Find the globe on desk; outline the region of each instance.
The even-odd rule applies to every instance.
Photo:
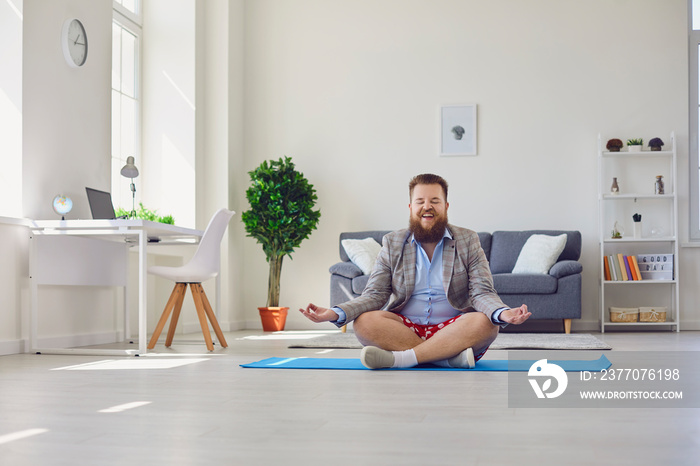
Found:
[[[64,216],[72,210],[73,204],[72,200],[68,197],[63,195],[58,195],[54,197],[52,204],[53,209],[57,214],[62,216],[62,220],[66,220]]]

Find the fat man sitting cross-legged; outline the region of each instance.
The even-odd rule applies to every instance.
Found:
[[[370,369],[405,368],[425,363],[448,367],[473,368],[497,336],[500,325],[524,323],[531,315],[526,305],[511,309],[501,301],[494,288],[489,266],[476,232],[448,224],[447,181],[433,173],[415,176],[409,183],[409,228],[387,234],[368,282],[361,296],[330,309],[311,304],[299,311],[313,322],[331,322],[340,327],[352,321],[356,337],[364,346],[361,353],[361,362]]]

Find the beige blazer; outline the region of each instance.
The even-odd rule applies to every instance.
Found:
[[[489,265],[476,232],[463,228],[447,225],[453,239],[445,238],[443,250],[443,284],[449,303],[463,313],[476,310],[485,314],[490,318],[494,311],[507,306],[502,302],[495,291]],[[416,270],[416,248],[410,243],[411,233],[407,228],[387,234],[384,238],[381,251],[362,295],[348,302],[338,305],[347,315],[346,322],[351,322],[364,312],[383,309],[394,312],[400,312],[407,303],[414,291]]]

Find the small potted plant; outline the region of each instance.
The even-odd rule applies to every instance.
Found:
[[[643,141],[642,137],[637,139],[629,139],[627,140],[628,150],[630,152],[640,152],[642,149],[643,145]]]
[[[661,151],[661,149],[664,144],[664,143],[660,138],[656,137],[649,141],[648,146],[650,147],[651,151]]]
[[[623,142],[619,139],[614,138],[609,140],[606,145],[607,150],[611,152],[619,152],[622,147],[624,146]]]
[[[279,306],[281,269],[284,256],[291,256],[295,249],[316,229],[320,216],[320,210],[313,210],[317,198],[315,189],[301,173],[295,170],[295,166],[290,157],[285,157],[275,161],[265,161],[254,170],[249,172],[251,185],[245,193],[251,208],[241,215],[248,237],[255,238],[262,247],[269,265],[267,305],[259,308],[264,331],[275,331],[284,329],[288,308]]]
[[[613,228],[611,232],[611,238],[614,239],[619,239],[623,238],[624,230],[620,224],[616,221]]]
[[[152,221],[167,224],[175,224],[172,215],[160,216],[157,214],[157,210],[153,210],[147,209],[140,201],[138,210],[130,212],[123,208],[119,207],[115,210],[116,218],[127,218],[132,215],[137,219]]]

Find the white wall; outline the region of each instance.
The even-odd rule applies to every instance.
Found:
[[[197,221],[203,225],[215,211],[222,207],[227,207],[236,212],[222,242],[221,296],[222,305],[220,322],[223,328],[234,330],[246,327],[242,309],[244,290],[241,276],[245,273],[242,264],[243,230],[240,221],[242,198],[241,188],[245,174],[240,169],[243,164],[243,112],[244,0],[210,0],[197,2],[196,71],[197,93],[196,131],[197,175]]]
[[[229,225],[228,258],[228,275],[226,295],[229,308],[227,310],[231,322],[229,327],[233,330],[247,327],[245,315],[244,298],[247,293],[243,278],[247,273],[244,260],[245,234],[240,218],[241,213],[246,206],[245,189],[248,180],[247,173],[243,170],[245,157],[244,145],[245,129],[244,118],[245,74],[244,70],[245,44],[245,0],[230,0],[228,15],[228,42],[229,46],[228,77],[229,90],[228,95],[229,114],[228,139],[228,205],[237,212]]]
[[[156,207],[159,213],[172,215],[179,226],[196,227],[195,204],[195,112],[196,108],[195,89],[195,0],[182,0],[175,2],[164,0],[150,0],[143,3],[143,14],[146,25],[143,29],[143,172],[139,188],[143,190],[144,205]]]
[[[73,198],[74,208],[65,218],[91,218],[84,187],[88,186],[109,191],[110,186],[111,112],[111,36],[112,4],[110,0],[65,0],[48,2],[40,0],[23,0],[22,133],[23,156],[22,177],[22,216],[34,219],[57,219],[50,203],[56,194],[61,193]],[[44,317],[39,328],[39,338],[61,338],[87,334],[102,336],[115,334],[116,309],[120,307],[120,292],[112,288],[96,287],[42,287],[39,297],[39,305]],[[84,25],[88,38],[88,57],[83,67],[73,68],[66,63],[61,46],[61,32],[64,22],[70,18],[78,18]]]
[[[84,187],[89,187],[110,191],[111,112],[111,34],[112,4],[110,0],[65,0],[48,2],[40,0],[24,0],[23,45],[23,216],[35,219],[57,219],[50,203],[56,194],[62,193],[72,198],[75,207],[65,218],[91,218]],[[81,68],[72,68],[66,63],[61,46],[61,32],[64,22],[70,18],[79,18],[84,25],[88,39],[88,55],[86,63]]]
[[[0,307],[0,355],[19,353],[23,350],[22,341],[22,332],[26,327],[21,310],[28,297],[29,284],[28,275],[29,231],[29,223],[8,218],[0,217],[0,255],[3,264],[0,268],[0,293],[2,297],[2,307]]]
[[[263,160],[289,154],[317,189],[322,216],[319,228],[283,266],[281,301],[293,311],[311,301],[325,305],[329,298],[329,266],[338,260],[338,234],[343,231],[403,228],[407,223],[407,180],[421,171],[442,174],[450,183],[450,222],[480,231],[540,228],[581,230],[583,237],[583,315],[573,328],[598,328],[598,280],[596,143],[598,132],[617,138],[667,136],[674,129],[679,139],[681,171],[687,166],[687,87],[686,2],[682,0],[607,1],[507,0],[485,2],[474,0],[352,0],[331,2],[320,0],[261,0],[246,3],[245,122],[245,164],[240,170],[249,171]],[[478,157],[438,158],[438,110],[442,104],[478,103]],[[245,239],[245,313],[250,326],[259,325],[255,307],[264,304],[268,270],[263,254],[252,239]],[[289,318],[288,328],[311,326],[295,311]],[[685,317],[698,322],[698,313],[686,310]]]

